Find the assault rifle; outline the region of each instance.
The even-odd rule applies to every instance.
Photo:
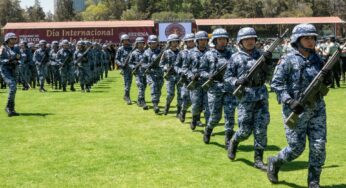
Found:
[[[212,84],[215,78],[220,77],[218,76],[224,75],[228,63],[227,62],[224,64],[215,71],[209,78],[202,86],[203,89],[208,90]]]
[[[180,78],[177,83],[177,86],[180,86],[184,84],[187,80],[187,75],[186,74],[182,74],[180,77]]]
[[[151,62],[145,71],[145,74],[148,74],[151,68],[152,69],[155,65],[156,67],[159,63],[164,52],[165,51],[169,48],[169,47],[168,43],[165,47],[159,54],[152,63]]]
[[[167,71],[164,75],[164,78],[166,79],[170,78],[168,77],[170,76],[175,72],[173,63],[172,65],[168,66]]]
[[[187,85],[187,89],[192,90],[196,87],[196,84],[199,79],[200,76],[199,73],[196,73],[192,78],[191,82]]]
[[[263,65],[265,58],[262,54],[259,59],[256,62],[250,69],[246,74],[245,77],[246,78],[249,80],[251,80],[256,73]],[[284,36],[288,33],[289,29],[286,29],[284,33],[275,40],[271,45],[267,51],[272,52],[273,52],[276,47],[280,44],[282,43],[283,39]],[[244,87],[243,85],[239,85],[235,90],[233,93],[233,95],[237,97],[238,99],[242,99],[241,98],[243,94]]]
[[[337,61],[336,61],[339,55],[340,55],[340,51],[338,50],[333,53],[333,54],[329,59],[327,63],[324,65],[322,69],[313,80],[300,96],[298,100],[301,105],[304,106],[312,106],[316,100],[317,95],[320,94],[324,97],[328,92],[329,90],[327,86],[324,82],[325,79],[322,73],[324,71],[331,71],[333,67]],[[292,112],[289,116],[285,121],[285,123],[288,127],[292,129],[296,127],[296,124],[299,119],[299,114],[294,113],[296,112]],[[346,46],[346,43],[339,48],[342,49]]]
[[[85,56],[87,55],[91,48],[92,47],[88,47],[86,51],[81,55],[83,56],[81,56],[76,60],[75,64],[79,67],[81,67],[81,64],[80,63]]]

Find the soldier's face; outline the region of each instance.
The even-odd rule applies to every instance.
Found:
[[[204,48],[206,47],[208,43],[208,39],[200,39],[202,40],[198,40],[198,43],[199,47]]]
[[[144,43],[142,42],[138,43],[137,42],[137,46],[139,49],[143,49],[144,47]]]
[[[150,48],[154,49],[157,48],[158,44],[158,42],[153,42],[149,44]]]
[[[246,50],[251,50],[255,48],[256,43],[256,39],[254,38],[246,38],[248,39],[243,39],[241,42],[243,46]]]
[[[195,45],[193,40],[189,40],[191,41],[186,41],[186,44],[187,48],[193,48]]]
[[[171,48],[176,49],[178,47],[179,43],[178,41],[174,41],[170,42],[170,44]]]
[[[68,48],[69,50],[69,45],[63,45],[63,49],[67,50]]]
[[[123,45],[129,45],[129,40],[123,40]]]
[[[11,38],[8,40],[8,44],[11,45],[15,45],[17,42],[17,38]]]
[[[228,42],[227,38],[217,38],[216,41],[216,45],[220,47],[226,47]]]
[[[316,40],[315,37],[311,36],[304,36],[300,38],[300,42],[303,47],[306,48],[310,49],[314,49],[316,44]]]

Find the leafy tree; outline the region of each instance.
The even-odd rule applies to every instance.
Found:
[[[8,22],[22,22],[27,20],[24,17],[24,11],[20,6],[20,1],[18,0],[1,0],[0,3],[0,25],[1,27],[5,25]]]
[[[28,21],[34,22],[41,21],[45,20],[45,16],[46,16],[43,10],[43,8],[42,8],[39,0],[35,0],[35,1],[34,5],[27,8],[25,13],[27,17]]]
[[[57,1],[57,10],[55,12],[55,20],[58,21],[66,21],[73,20],[75,16],[73,5],[73,1],[71,0],[61,0]]]

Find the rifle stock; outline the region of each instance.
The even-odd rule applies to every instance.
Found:
[[[166,51],[168,49],[169,45],[167,44],[165,47],[159,54],[152,63],[151,62],[145,71],[145,74],[148,74],[150,70],[151,69],[156,65],[158,65],[165,50]]]

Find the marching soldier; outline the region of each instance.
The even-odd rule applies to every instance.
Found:
[[[17,88],[16,85],[15,73],[18,62],[20,59],[20,53],[14,47],[17,42],[17,36],[13,33],[7,33],[4,38],[4,43],[0,48],[0,71],[1,75],[5,82],[9,87],[9,94],[7,104],[5,110],[8,115],[8,117],[14,116],[18,116],[19,115],[15,110],[15,97]]]
[[[324,63],[320,56],[315,51],[316,39],[318,35],[314,26],[310,24],[300,24],[294,27],[291,37],[291,44],[294,50],[282,58],[276,68],[273,78],[271,86],[276,93],[278,100],[283,106],[282,111],[283,119],[286,119],[292,111],[301,115],[295,128],[291,129],[285,123],[286,138],[289,145],[281,150],[276,157],[268,157],[268,172],[267,170],[268,179],[273,183],[278,183],[278,173],[282,164],[288,162],[292,161],[301,155],[305,149],[306,141],[306,137],[308,137],[309,143],[309,151],[308,184],[309,188],[318,188],[319,186],[321,171],[326,158],[326,114],[325,103],[322,95],[317,93],[315,102],[308,107],[299,103],[298,99],[322,68]],[[329,78],[330,73],[327,71],[323,72],[324,78]],[[331,83],[331,79],[324,79],[326,85]]]
[[[41,40],[40,42],[39,40],[39,49],[36,50],[33,57],[33,60],[35,63],[39,80],[40,88],[40,92],[46,92],[45,88],[44,87],[46,77],[47,79],[48,73],[49,54],[49,49],[46,48],[47,43],[45,40]]]
[[[58,51],[57,55],[57,59],[59,66],[59,71],[61,76],[61,80],[63,91],[66,92],[66,88],[68,83],[70,84],[70,89],[71,91],[75,91],[74,85],[73,66],[73,55],[70,49],[69,50],[70,46],[68,40],[64,40],[61,42],[62,48]]]

